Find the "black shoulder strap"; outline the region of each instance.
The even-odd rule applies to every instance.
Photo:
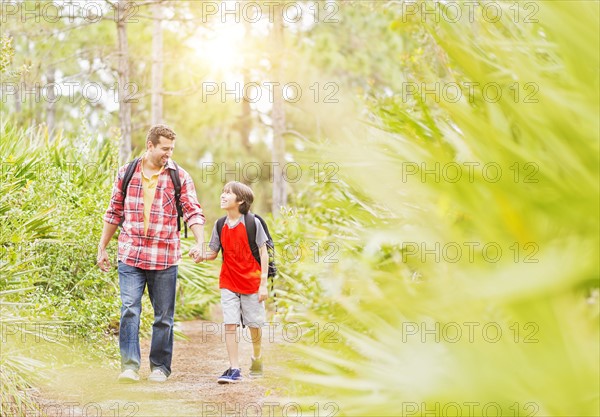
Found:
[[[124,201],[127,194],[128,187],[131,180],[135,171],[140,160],[139,156],[138,158],[136,158],[128,164],[122,183],[121,191],[123,195],[123,199]]]
[[[253,256],[257,261],[260,265],[261,264],[258,246],[257,247],[256,240],[256,230],[255,215],[249,212],[244,215],[245,224],[249,245]]]
[[[221,240],[221,234],[224,224],[226,220],[226,216],[222,217],[217,220],[216,228],[217,226],[217,231],[219,239],[219,243],[221,246],[222,249]]]
[[[272,238],[269,232],[269,230],[265,220],[260,216],[256,214],[253,215],[260,221],[260,222],[264,230],[267,237],[268,241],[272,241]]]
[[[180,202],[181,190],[181,183],[179,175],[179,168],[177,164],[173,161],[172,161],[175,166],[175,170],[169,170],[169,173],[174,186],[174,190],[176,206],[178,215],[178,231],[182,230],[181,229],[181,220],[183,217],[183,210]],[[184,237],[187,238],[187,224],[184,223]]]
[[[179,201],[181,193],[181,183],[179,175],[179,168],[177,164],[173,161],[172,161],[175,166],[175,170],[169,170],[170,176],[173,183],[174,184],[175,196],[177,203],[179,203]]]

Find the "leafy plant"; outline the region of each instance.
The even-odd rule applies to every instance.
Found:
[[[292,362],[293,396],[301,396],[307,406],[327,398],[344,415],[448,414],[450,409],[466,411],[470,407],[500,410],[501,415],[597,415],[599,410],[598,311],[598,92],[598,40],[578,28],[598,28],[598,4],[540,2],[539,23],[523,25],[506,18],[493,24],[483,19],[425,24],[424,49],[437,51],[432,60],[423,60],[410,76],[417,83],[479,83],[471,102],[466,94],[458,101],[416,93],[409,99],[397,89],[392,96],[371,98],[369,124],[352,123],[340,132],[329,131],[330,144],[315,147],[321,158],[339,161],[341,179],[355,192],[348,200],[367,209],[351,231],[330,219],[347,214],[330,195],[307,218],[329,211],[335,214],[322,220],[321,227],[344,240],[344,250],[336,267],[322,270],[323,280],[337,282],[337,292],[317,294],[319,302],[327,305],[325,311],[301,309],[304,321],[334,322],[339,329],[333,342],[322,337],[316,347],[311,339],[295,347],[302,360]],[[536,84],[538,101],[531,104],[506,93],[515,82]],[[498,101],[488,99],[480,88],[497,83],[505,92]],[[443,167],[463,167],[461,178],[440,173]],[[500,257],[481,250],[489,243],[504,250]],[[499,178],[481,170],[486,164],[503,169]],[[288,298],[291,304],[308,295],[304,292]],[[465,163],[481,168],[469,175]],[[443,249],[462,248],[462,257]],[[418,2],[432,10],[433,2]],[[481,333],[492,328],[498,333]]]

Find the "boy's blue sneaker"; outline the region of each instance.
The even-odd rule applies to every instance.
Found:
[[[237,383],[242,381],[241,370],[239,369],[232,369],[230,368],[224,372],[222,376],[218,378],[217,382],[220,384]]]

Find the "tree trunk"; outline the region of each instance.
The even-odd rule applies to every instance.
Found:
[[[238,127],[240,135],[241,143],[248,154],[251,150],[250,139],[250,135],[252,127],[251,110],[250,104],[246,92],[247,92],[245,86],[250,80],[250,73],[249,69],[251,65],[249,57],[250,55],[250,42],[251,24],[247,19],[243,19],[243,21],[245,32],[245,38],[248,43],[248,48],[245,48],[244,56],[244,60],[242,68],[243,83],[242,94],[242,103],[241,114],[238,120]]]
[[[162,7],[160,3],[161,0],[157,0],[157,3],[152,5],[153,19],[152,55],[152,84],[151,107],[151,121],[152,125],[158,124],[163,122],[163,40],[162,17]]]
[[[241,143],[245,150],[249,153],[251,149],[250,141],[251,125],[251,110],[249,101],[245,93],[245,84],[249,79],[249,71],[247,71],[246,66],[244,66],[243,75],[243,85],[242,110],[240,117],[239,115],[238,125],[241,141]]]
[[[48,134],[48,139],[51,143],[54,138],[55,119],[56,111],[56,107],[55,100],[56,102],[55,81],[55,70],[54,66],[50,66],[48,69],[46,77],[47,77],[46,95],[47,99],[46,114],[46,123]]]
[[[131,154],[131,104],[128,97],[129,77],[128,47],[127,30],[125,19],[127,15],[126,11],[128,0],[119,0],[116,5],[118,42],[119,72],[118,88],[119,110],[121,133],[121,139],[119,147],[119,161],[121,165],[129,161]]]
[[[287,205],[287,193],[285,180],[283,174],[285,147],[283,133],[285,130],[285,112],[282,92],[280,86],[273,88],[272,122],[273,136],[272,159],[275,164],[274,168],[272,210],[274,216],[278,215],[281,207]],[[272,64],[274,80],[281,83],[283,70],[283,55],[284,47],[282,14],[280,7],[275,7],[273,30],[273,37]]]

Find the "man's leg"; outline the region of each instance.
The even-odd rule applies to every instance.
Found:
[[[162,370],[166,376],[170,376],[173,347],[173,335],[174,315],[176,291],[176,283],[178,267],[175,265],[164,270],[156,271],[149,271],[148,278],[148,290],[150,298],[154,311],[154,319],[150,355],[149,357],[151,370],[158,368]]]
[[[130,266],[122,262],[118,262],[118,269],[121,303],[122,301],[119,337],[119,341],[121,356],[121,367],[123,371],[131,369],[137,372],[140,367],[139,329],[141,310],[141,301],[146,283],[145,271],[135,267]]]

